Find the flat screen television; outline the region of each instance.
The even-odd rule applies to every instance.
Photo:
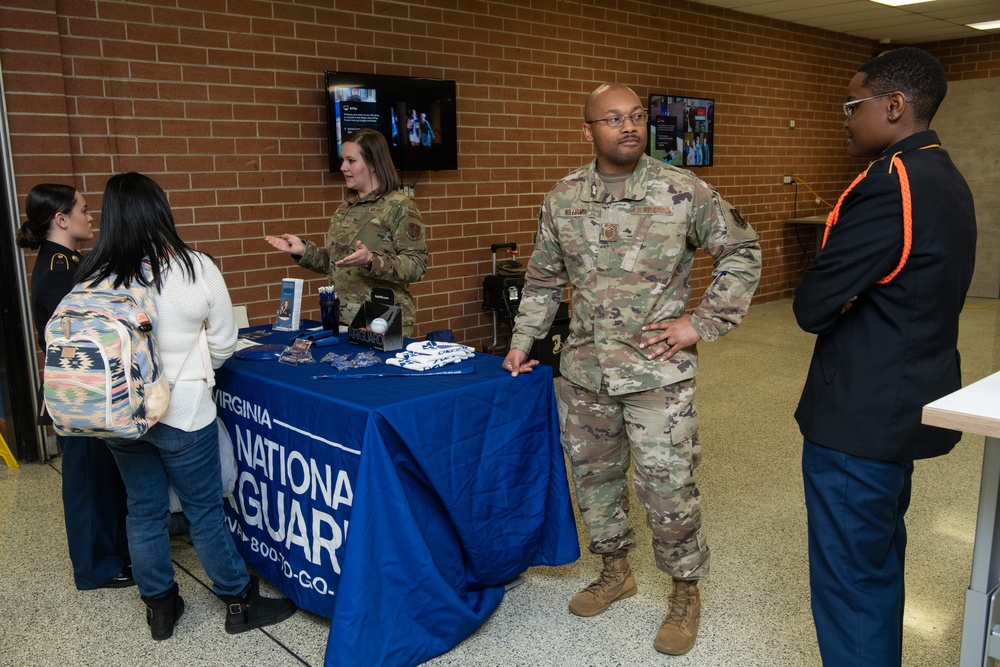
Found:
[[[714,100],[710,99],[660,94],[649,94],[649,141],[648,154],[669,164],[687,167],[712,166],[715,157],[714,142]]]
[[[341,163],[340,148],[343,141],[350,133],[362,128],[376,129],[386,137],[395,168],[402,171],[445,170],[457,169],[457,135],[456,88],[455,81],[401,76],[351,73],[327,71],[325,77],[327,100],[330,170],[339,171]]]

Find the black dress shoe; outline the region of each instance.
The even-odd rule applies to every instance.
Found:
[[[98,588],[108,588],[113,589],[130,587],[136,585],[136,583],[132,575],[132,569],[131,565],[126,565],[121,571],[120,573],[107,582],[106,582]]]

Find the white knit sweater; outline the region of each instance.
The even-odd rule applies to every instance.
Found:
[[[222,274],[207,256],[194,252],[192,257],[195,271],[194,281],[188,278],[178,264],[170,265],[164,274],[162,292],[154,296],[158,312],[157,341],[167,378],[178,378],[172,389],[169,408],[162,422],[185,431],[193,431],[205,427],[215,419],[216,409],[208,382],[200,349],[193,349],[203,323],[205,327],[212,369],[220,367],[234,352],[238,333],[232,310],[231,300]]]

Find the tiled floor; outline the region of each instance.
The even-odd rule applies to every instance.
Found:
[[[664,611],[668,578],[655,569],[641,510],[631,516],[642,545],[630,558],[639,582],[639,593],[595,618],[581,619],[566,612],[567,599],[597,573],[598,559],[588,553],[572,566],[529,569],[522,584],[510,591],[493,617],[462,645],[426,664],[434,666],[722,666],[801,667],[819,664],[808,604],[805,519],[799,468],[800,437],[792,417],[810,354],[812,338],[795,327],[788,300],[754,306],[742,327],[716,344],[702,345],[698,395],[704,458],[698,477],[704,500],[704,518],[713,554],[711,578],[703,584],[703,615],[698,643],[689,655],[671,658],[654,652],[651,643]],[[73,588],[62,520],[59,459],[49,464],[32,464],[13,471],[0,466],[0,665],[23,667],[38,665],[180,665],[322,665],[329,623],[304,611],[274,628],[229,637],[223,630],[224,608],[207,587],[207,579],[186,539],[174,538],[174,556],[187,609],[170,641],[151,641],[136,589],[78,592]],[[968,581],[983,438],[967,435],[950,455],[916,464],[914,498],[909,514],[908,589],[903,664],[932,666],[957,665],[964,594]],[[963,314],[961,347],[967,384],[1000,369],[1000,303],[974,298]]]

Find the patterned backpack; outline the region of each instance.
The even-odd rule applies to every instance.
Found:
[[[57,434],[65,436],[138,439],[164,416],[169,405],[170,385],[165,375],[156,342],[157,314],[151,288],[134,281],[130,287],[113,288],[113,279],[107,279],[92,288],[79,283],[65,296],[54,312],[45,329],[46,350],[44,363],[43,392],[45,404]]]

